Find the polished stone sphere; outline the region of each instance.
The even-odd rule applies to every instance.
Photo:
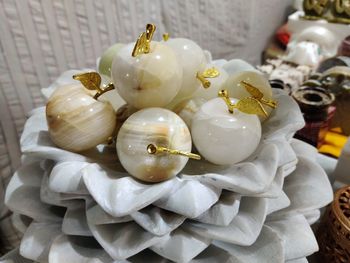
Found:
[[[191,132],[194,143],[201,156],[202,156],[210,162],[219,165],[231,165],[242,161],[251,155],[256,149],[260,141],[261,135],[261,125],[257,116],[252,114],[247,114],[235,109],[233,114],[229,113],[227,106],[221,98],[215,98],[204,104],[192,119]],[[238,101],[235,99],[230,100],[234,103]]]
[[[111,77],[111,70],[112,64],[114,57],[121,49],[125,44],[120,43],[116,43],[103,52],[99,62],[98,72],[106,76]]]
[[[190,96],[201,86],[201,82],[196,78],[197,72],[203,72],[207,63],[206,58],[204,52],[200,46],[193,41],[189,39],[183,38],[170,38],[169,40],[164,42],[164,44],[170,47],[174,51],[178,58],[183,70],[183,76],[182,80],[181,87],[175,99],[181,100],[182,98],[186,98]]]
[[[273,98],[272,89],[266,77],[265,77],[260,73],[253,71],[242,71],[228,77],[228,78],[222,86],[222,88],[227,90],[230,97],[236,98],[238,99],[242,99],[246,97],[250,97],[251,95],[245,88],[241,83],[241,81],[244,81],[259,89],[259,91],[263,93],[263,98],[267,100],[271,100]],[[272,108],[264,106],[264,108],[269,115],[272,110]],[[259,120],[263,121],[267,118],[263,116],[259,116]]]
[[[156,41],[152,41],[150,47],[150,52],[145,54],[140,54],[135,57],[131,56],[134,46],[134,42],[123,47],[116,55],[113,61],[111,73],[112,81],[116,87],[121,97],[129,104],[138,109],[150,107],[162,107],[171,102],[181,88],[182,78],[182,70],[175,53],[170,47]]]
[[[70,84],[59,87],[51,96],[46,106],[46,116],[50,138],[59,147],[70,151],[77,152],[87,150],[107,141],[112,134],[116,126],[116,115],[114,110],[110,103],[97,100],[92,97],[94,93],[86,89],[80,84]]]
[[[149,154],[147,148],[150,144],[171,149],[187,152],[191,152],[192,142],[190,132],[183,120],[174,113],[168,110],[160,108],[148,108],[139,111],[131,115],[124,123],[119,131],[117,139],[117,151],[120,162],[129,174],[143,181],[150,182],[160,182],[173,177],[181,171],[188,161],[188,157],[166,153]]]

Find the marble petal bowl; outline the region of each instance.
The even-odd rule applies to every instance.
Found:
[[[6,192],[5,203],[15,213],[16,223],[25,232],[19,248],[4,256],[2,260],[13,260],[17,262],[126,262],[218,262],[257,262],[261,263],[306,262],[305,257],[317,251],[318,246],[310,226],[319,216],[319,209],[332,201],[332,189],[325,173],[315,160],[317,152],[311,147],[300,141],[292,139],[293,134],[305,124],[297,104],[287,95],[281,91],[275,91],[274,96],[280,105],[262,125],[262,138],[256,151],[245,160],[234,165],[220,166],[203,161],[189,161],[184,169],[175,178],[156,184],[142,183],[127,174],[118,161],[114,148],[101,145],[83,154],[72,153],[56,147],[49,138],[45,120],[44,107],[33,111],[25,126],[21,141],[23,156],[22,167],[13,175]]]

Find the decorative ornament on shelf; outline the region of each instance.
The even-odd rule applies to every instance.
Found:
[[[323,15],[325,15],[328,10],[330,6],[331,2],[330,0],[304,0],[303,4],[303,8],[305,13],[305,19],[309,19],[314,20],[320,19]]]
[[[303,7],[305,14],[304,19],[312,20],[316,20],[323,19],[329,22],[342,23],[346,24],[350,24],[350,0],[303,0]]]
[[[114,109],[109,102],[98,101],[97,98],[104,93],[114,89],[113,83],[108,85],[102,89],[100,88],[101,78],[99,74],[95,72],[90,72],[73,76],[74,79],[79,80],[82,84],[72,84],[61,86],[51,95],[46,106],[46,116],[50,137],[55,144],[61,148],[71,151],[76,152],[87,150],[108,141],[113,134],[116,124],[116,117]],[[98,91],[93,95],[92,90]]]
[[[350,0],[334,0],[332,8],[332,10],[334,17],[333,21],[336,22],[341,23],[350,24]]]

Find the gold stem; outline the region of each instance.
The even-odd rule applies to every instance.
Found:
[[[219,76],[220,74],[220,72],[214,67],[210,68],[209,68],[202,72],[197,72],[196,76],[198,80],[200,80],[204,88],[209,88],[211,85],[210,81],[207,80],[207,78],[215,78]]]
[[[146,54],[150,52],[150,43],[153,37],[156,27],[154,24],[147,24],[146,27],[146,31],[140,34],[140,35],[136,42],[132,52],[132,56],[135,57],[140,54]]]
[[[164,33],[162,36],[164,41],[168,41],[170,36],[169,37],[169,33]]]
[[[171,149],[164,147],[158,146],[153,144],[149,144],[147,147],[147,152],[150,154],[167,153],[175,155],[179,155],[187,157],[192,159],[199,160],[201,159],[201,156],[196,154],[185,152],[178,150]]]
[[[103,94],[114,89],[115,89],[114,85],[113,83],[109,83],[109,85],[108,83],[104,89],[99,88],[97,92],[94,96],[93,98],[96,99],[102,95]]]
[[[202,84],[203,87],[207,89],[208,88],[211,86],[210,80],[209,82],[201,73],[197,72],[196,77]]]
[[[156,29],[156,26],[153,24],[147,24],[146,27],[146,38],[149,43],[152,40],[154,33]]]
[[[236,105],[232,103],[228,95],[228,94],[227,90],[221,90],[218,92],[218,96],[224,100],[228,108],[228,111],[231,113],[235,112],[233,111],[236,107]]]
[[[270,107],[275,109],[276,107],[277,109],[277,102],[273,100],[267,100],[263,98],[259,101],[262,101],[260,102]]]

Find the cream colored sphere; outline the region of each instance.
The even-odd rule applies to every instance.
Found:
[[[117,88],[120,95],[127,103],[138,109],[150,107],[162,107],[171,102],[181,88],[182,78],[182,70],[175,53],[170,47],[156,41],[152,41],[150,47],[150,52],[146,54],[140,54],[135,57],[131,56],[134,46],[134,42],[122,47],[115,56],[112,64],[111,75],[113,83]]]
[[[222,65],[222,68],[230,75],[236,74],[236,73],[244,71],[254,71],[259,72],[259,71],[255,69],[252,65],[245,61],[240,59],[234,59],[230,60],[226,63]]]
[[[236,98],[238,99],[242,99],[246,97],[250,97],[251,95],[245,88],[241,83],[241,81],[244,81],[259,89],[263,94],[264,99],[271,100],[273,97],[272,89],[269,83],[267,78],[260,73],[253,71],[243,71],[232,75],[228,77],[228,78],[222,86],[222,88],[227,90],[230,97]],[[269,116],[272,110],[273,109],[264,105],[264,108]],[[259,120],[263,121],[267,118],[263,116],[259,116]]]
[[[171,111],[161,108],[148,108],[139,111],[130,116],[123,124],[119,131],[117,139],[117,152],[120,162],[129,174],[140,180],[148,182],[160,182],[176,176],[184,167],[188,161],[188,157],[165,153],[153,154],[149,154],[146,147],[151,144],[172,149],[188,152],[191,152],[192,143],[191,136],[188,128],[181,118]]]
[[[264,99],[272,99],[272,89],[266,77],[259,73],[252,71],[243,71],[232,75],[228,77],[228,78],[225,82],[222,87],[228,91],[230,97],[241,99],[251,96],[250,94],[244,87],[241,83],[241,81],[245,81],[255,87],[259,89],[264,95]]]
[[[94,147],[102,143],[107,142],[108,137],[112,135],[116,125],[116,115],[114,110],[110,103],[96,100],[92,97],[93,93],[84,88],[81,84],[69,84],[58,88],[51,96],[46,106],[46,116],[50,138],[59,147],[70,151],[77,152],[83,151]]]
[[[205,54],[201,47],[193,41],[189,39],[183,38],[171,38],[163,43],[173,49],[177,56],[182,67],[183,71],[183,76],[182,80],[181,87],[175,99],[180,99],[190,97],[201,85],[201,83],[196,77],[197,72],[203,72],[207,63]]]
[[[178,116],[180,116],[187,126],[189,129],[191,126],[193,117],[203,104],[207,102],[205,99],[201,98],[195,98],[187,100],[186,100],[178,104],[173,110]]]
[[[225,102],[220,98],[216,98],[205,103],[195,115],[192,121],[191,130],[192,138],[195,145],[201,156],[208,160],[210,162],[219,165],[231,165],[237,163],[246,159],[255,151],[259,144],[261,137],[261,125],[257,116],[241,112],[235,109],[233,114],[229,113]],[[233,103],[238,101],[235,99],[231,99]]]
[[[98,69],[99,73],[100,73],[109,77],[111,76],[111,68],[114,56],[118,53],[125,44],[120,43],[116,43],[105,50],[101,56],[99,63]]]

